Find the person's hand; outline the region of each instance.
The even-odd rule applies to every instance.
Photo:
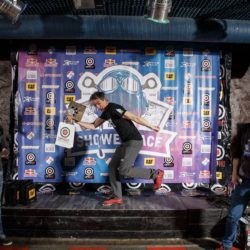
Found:
[[[232,192],[235,188],[235,186],[241,183],[242,181],[242,180],[238,175],[237,173],[233,173],[231,179],[232,180],[228,183],[227,188],[227,195],[230,196],[231,196]]]
[[[66,118],[66,122],[73,123],[75,121],[75,117],[71,115],[67,115]]]
[[[0,153],[0,157],[6,159],[8,159],[9,153],[8,149],[7,148],[3,148],[1,152]]]
[[[159,126],[153,125],[152,124],[151,129],[155,131],[155,132],[159,132],[160,128]]]
[[[232,174],[232,179],[231,180],[233,185],[236,185],[240,183],[241,182],[241,178],[237,175],[239,174]]]

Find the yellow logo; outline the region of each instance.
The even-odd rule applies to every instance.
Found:
[[[31,189],[30,189],[28,193],[29,200],[30,199],[31,199],[35,197],[36,196],[36,192],[35,188]]]
[[[165,80],[175,80],[175,73],[173,72],[165,72]]]
[[[73,95],[65,95],[64,98],[64,103],[67,104],[71,102],[71,101],[75,101],[76,99],[77,98]]]
[[[26,82],[26,91],[37,91],[37,83],[33,82]]]
[[[221,180],[222,178],[222,172],[216,172],[216,178],[217,180]]]
[[[45,115],[49,115],[54,116],[56,113],[56,108],[54,107],[45,107]]]
[[[144,158],[144,165],[147,166],[154,166],[155,164],[155,158]]]
[[[112,46],[108,46],[110,47],[106,47],[105,50],[105,54],[114,55],[116,55],[116,47]]]
[[[201,112],[201,116],[204,117],[211,117],[211,110],[209,109],[202,109]]]
[[[186,105],[193,105],[193,101],[191,97],[183,97],[183,104]]]
[[[156,49],[152,47],[146,47],[145,49],[145,53],[146,55],[150,55],[151,56],[156,55]]]
[[[17,190],[16,195],[17,200],[20,200],[20,192],[18,191]]]

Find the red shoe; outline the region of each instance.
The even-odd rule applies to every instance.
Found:
[[[156,171],[158,172],[154,181],[153,190],[156,190],[160,188],[161,186],[164,174],[164,171],[159,169]]]
[[[218,249],[219,250],[234,250],[235,249],[236,250],[236,248],[231,248],[223,247],[222,243]]]
[[[114,204],[123,204],[123,200],[124,199],[120,198],[114,197],[116,198],[107,199],[109,200],[104,201],[102,205],[105,206],[110,206]]]

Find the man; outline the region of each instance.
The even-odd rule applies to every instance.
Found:
[[[158,168],[158,170],[132,167],[143,144],[142,137],[138,130],[133,123],[134,122],[147,127],[157,132],[158,132],[160,128],[150,123],[144,119],[126,110],[120,105],[114,103],[110,103],[103,92],[96,92],[91,95],[89,102],[102,112],[101,116],[96,119],[93,123],[77,122],[83,129],[94,129],[102,125],[105,121],[109,121],[113,125],[121,140],[121,144],[117,147],[109,165],[109,177],[114,196],[107,200],[102,204],[105,206],[110,206],[114,204],[123,204],[121,182],[119,176],[123,176],[132,178],[147,179],[153,179],[154,181],[153,189],[156,190],[160,188],[162,181],[164,172]],[[74,121],[74,116],[68,116],[68,121]]]
[[[231,250],[234,242],[235,242],[237,234],[237,229],[239,220],[242,216],[245,209],[247,205],[250,200],[250,123],[238,125],[237,132],[236,136],[233,138],[231,146],[231,152],[233,163],[232,180],[232,184],[234,184],[235,188],[232,193],[231,198],[231,204],[228,213],[225,229],[225,234],[222,243],[221,249],[227,250]]]
[[[8,159],[8,157],[9,153],[5,145],[4,139],[4,135],[2,126],[0,126],[0,197],[2,197],[3,179],[3,168],[2,159]],[[1,214],[1,206],[0,209],[0,245],[7,246],[12,245],[12,242],[6,238],[6,237],[3,231],[2,221]],[[0,201],[0,207],[1,205],[1,199]]]

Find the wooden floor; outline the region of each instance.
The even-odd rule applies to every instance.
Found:
[[[111,207],[103,207],[102,203],[105,198],[90,191],[85,191],[78,195],[48,194],[38,195],[37,201],[25,206],[19,205],[14,207],[8,206],[3,206],[3,222],[8,235],[12,236],[39,237],[57,237],[116,238],[168,238],[213,237],[217,238],[222,236],[224,231],[224,223],[227,212],[227,199],[210,194],[199,197],[187,197],[180,194],[172,193],[161,195],[157,195],[150,191],[145,192],[138,196],[124,196],[125,201],[124,205],[115,205]]]

